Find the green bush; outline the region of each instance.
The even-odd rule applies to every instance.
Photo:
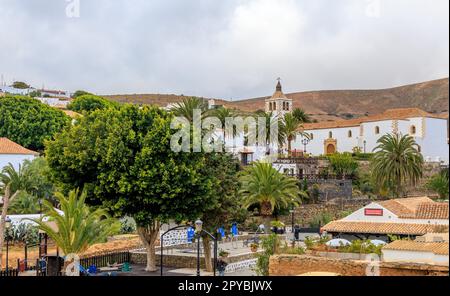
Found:
[[[20,223],[22,224],[12,224],[12,226],[5,231],[5,239],[15,244],[22,244],[33,245],[37,244],[39,240],[38,229],[37,227],[30,224]]]
[[[257,254],[257,262],[255,270],[259,276],[269,276],[269,261],[270,257],[278,252],[279,248],[279,244],[280,244],[278,236],[275,234],[270,234],[269,236],[262,238],[260,246],[264,252]]]
[[[121,234],[130,234],[135,233],[137,229],[135,221],[130,217],[123,217],[125,218],[121,218],[120,221],[121,226],[120,231]]]
[[[323,226],[327,224],[333,220],[333,216],[328,212],[321,212],[321,213],[313,217],[313,218],[310,223],[310,227],[316,228],[314,227],[319,227]]]

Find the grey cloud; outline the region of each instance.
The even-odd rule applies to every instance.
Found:
[[[297,0],[239,0],[223,1],[201,0],[194,1],[178,0],[165,1],[123,0],[80,0],[80,18],[67,18],[65,12],[67,2],[63,0],[0,0],[0,74],[4,74],[9,81],[14,78],[27,81],[37,86],[42,85],[72,90],[86,89],[99,93],[178,93],[237,99],[271,94],[276,77],[282,76],[286,91],[325,89],[379,88],[445,77],[449,73],[448,0],[442,0]],[[380,17],[368,17],[365,9],[375,1],[380,2]]]

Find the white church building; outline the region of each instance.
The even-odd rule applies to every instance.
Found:
[[[424,111],[417,108],[403,108],[401,109],[390,109],[381,114],[368,116],[356,119],[304,124],[301,130],[308,135],[308,143],[305,147],[303,140],[307,137],[298,136],[292,144],[292,150],[305,151],[310,155],[315,156],[346,152],[353,152],[357,149],[362,152],[371,153],[377,145],[377,141],[384,135],[395,133],[413,136],[426,162],[440,162],[448,166],[449,159],[448,119]],[[293,111],[293,102],[283,94],[279,81],[274,95],[265,102],[266,112],[273,112],[280,116]]]

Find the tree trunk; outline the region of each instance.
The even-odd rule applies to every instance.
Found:
[[[271,202],[262,202],[260,206],[261,207],[260,212],[260,213],[263,218],[264,228],[265,226],[265,232],[270,234],[271,222],[270,224],[272,217],[272,207],[270,203]]]
[[[156,260],[155,243],[159,233],[160,223],[159,221],[154,221],[149,225],[145,227],[138,227],[137,230],[139,236],[147,251],[147,262],[146,266],[145,271],[152,272],[157,271],[156,264]]]
[[[207,272],[213,272],[213,266],[211,252],[210,237],[206,235],[202,238],[202,240],[204,253],[204,257],[206,269]]]
[[[288,157],[291,157],[292,156],[291,149],[291,143],[292,139],[290,138],[288,138]]]
[[[8,184],[5,189],[5,193],[4,193],[2,210],[0,218],[0,270],[2,270],[3,266],[3,250],[5,231],[5,223],[9,205],[12,200],[18,195],[20,191],[17,191],[11,198],[10,196],[11,192],[10,191],[10,187]],[[8,263],[7,261],[5,267]]]

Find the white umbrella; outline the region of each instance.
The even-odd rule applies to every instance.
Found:
[[[380,240],[370,240],[371,243],[376,246],[384,245],[388,244],[384,241]]]
[[[345,239],[332,239],[325,244],[330,247],[335,247],[346,246],[351,244],[351,242]]]

